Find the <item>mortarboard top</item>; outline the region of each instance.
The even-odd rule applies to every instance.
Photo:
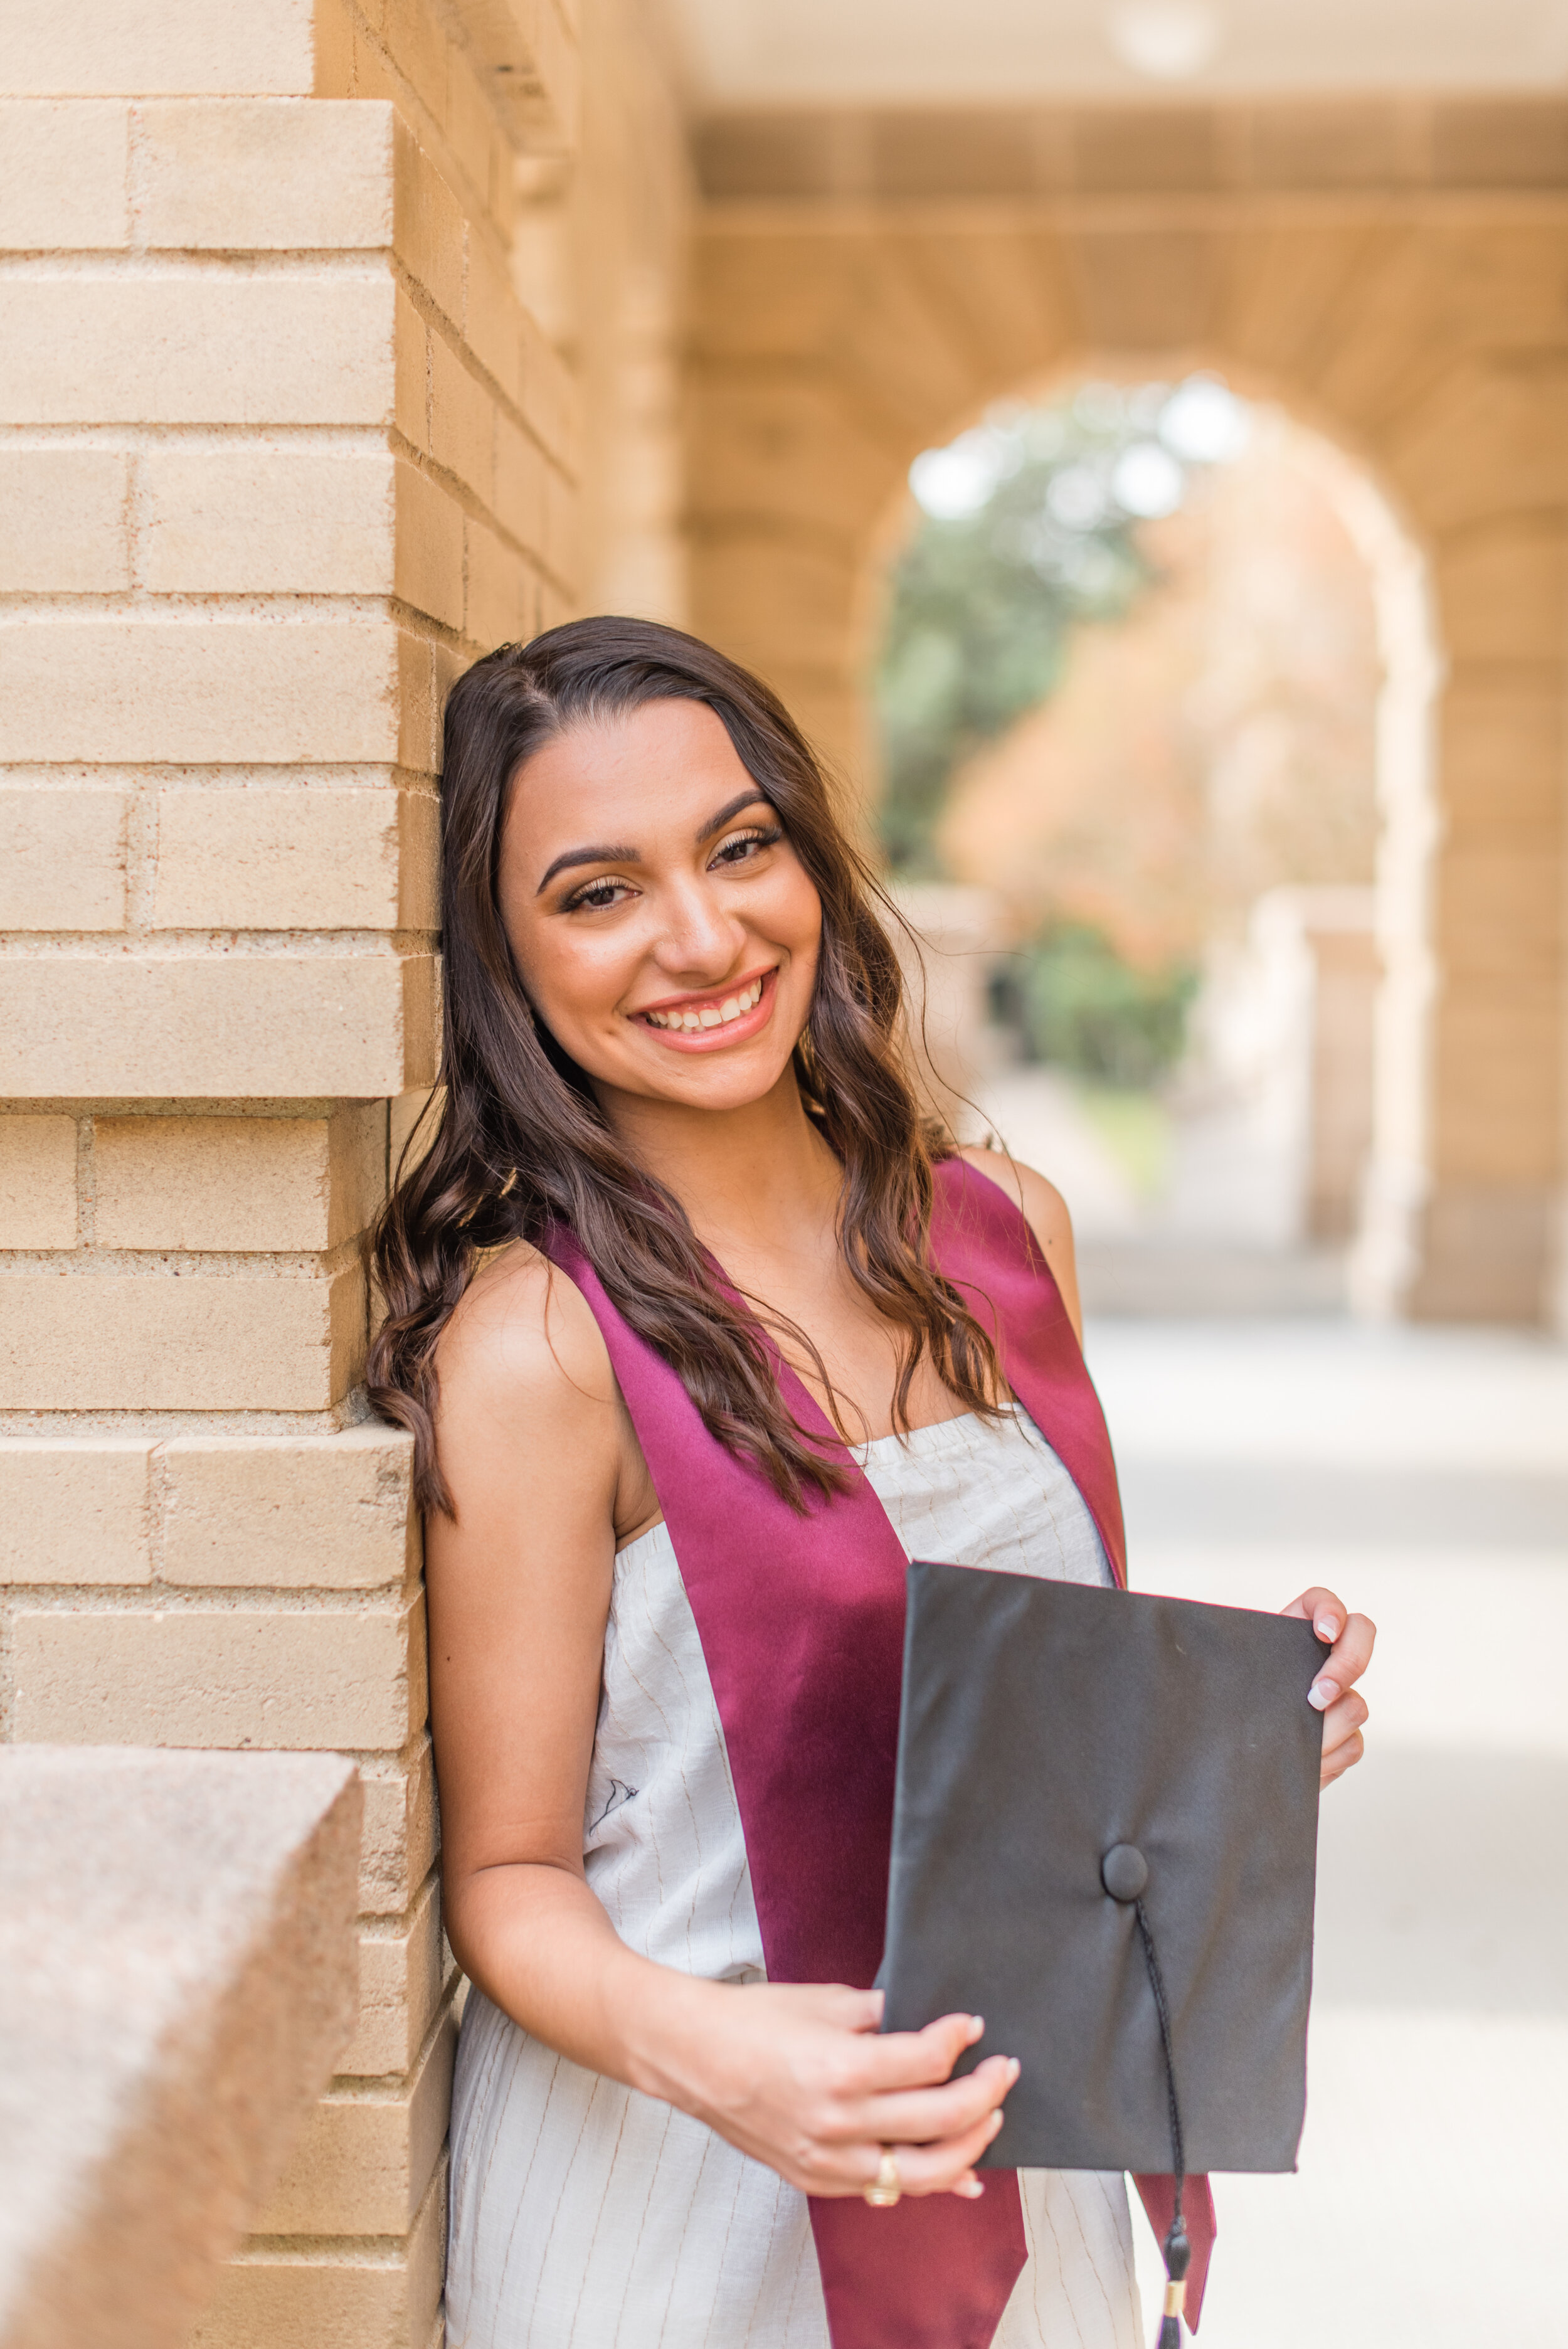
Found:
[[[919,1560],[911,1567],[886,1949],[884,2030],[915,2029],[953,2010],[983,2014],[985,2035],[958,2068],[1003,2052],[1022,2063],[987,2167],[1150,2171],[1293,2170],[1303,2120],[1322,1721],[1306,1698],[1325,1651],[1306,1620]],[[1173,2279],[1185,2273],[1186,2243],[1177,2219],[1166,2249]],[[1174,2291],[1161,2340],[1175,2343],[1181,2289]]]

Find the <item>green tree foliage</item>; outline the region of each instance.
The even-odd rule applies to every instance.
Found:
[[[1005,1003],[1033,1057],[1116,1087],[1139,1090],[1151,1086],[1175,1064],[1184,1045],[1187,1016],[1198,984],[1198,972],[1188,965],[1146,973],[1127,963],[1100,931],[1087,926],[1063,924],[1047,931],[1016,958],[1004,986]]]
[[[1049,408],[994,409],[983,425],[917,460],[910,474],[920,518],[892,573],[886,630],[872,687],[883,761],[882,841],[893,874],[913,878],[942,877],[934,834],[954,773],[968,755],[1051,695],[1076,625],[1120,618],[1156,576],[1137,536],[1139,522],[1171,512],[1182,500],[1188,470],[1224,460],[1246,440],[1243,408],[1214,378],[1197,375],[1176,387],[1086,385],[1072,399]],[[1180,1057],[1197,974],[1185,964],[1153,973],[1132,967],[1100,929],[1057,919],[1021,951],[999,988],[997,1009],[1036,1056],[1115,1087],[1151,1086]]]
[[[882,837],[893,871],[913,877],[939,872],[933,834],[954,771],[979,744],[998,735],[1052,692],[1076,623],[1120,617],[1153,574],[1134,537],[1139,516],[1169,510],[1181,495],[1181,471],[1154,435],[1169,388],[1091,385],[1062,407],[995,411],[984,425],[917,461],[911,479],[923,510],[909,543],[892,569],[886,634],[872,688],[884,768]]]

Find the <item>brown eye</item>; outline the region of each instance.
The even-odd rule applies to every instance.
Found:
[[[713,865],[734,864],[746,861],[757,850],[775,844],[782,838],[779,829],[759,828],[734,836],[724,843],[712,860]]]
[[[569,913],[580,910],[601,910],[614,906],[627,892],[627,884],[606,878],[586,885],[567,900],[562,910]]]

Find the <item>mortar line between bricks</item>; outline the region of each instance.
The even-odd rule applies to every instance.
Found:
[[[314,1412],[224,1406],[207,1412],[186,1408],[112,1407],[0,1409],[0,1441],[67,1439],[76,1435],[241,1437],[319,1439],[325,1442],[368,1426],[383,1431],[394,1441],[401,1432],[374,1417],[362,1383],[335,1403]]]
[[[325,279],[377,284],[384,281],[393,256],[390,243],[351,246],[209,249],[186,247],[5,250],[0,253],[0,285],[74,281],[94,284],[214,281],[233,284],[263,280],[304,282]]]
[[[371,2271],[401,2271],[406,2264],[407,2246],[415,2228],[411,2220],[407,2236],[307,2236],[247,2237],[231,2256],[230,2264],[243,2267],[278,2265],[333,2268],[351,2267]]]
[[[315,450],[344,457],[385,455],[390,428],[385,424],[361,425],[326,422],[242,422],[160,420],[82,421],[0,421],[0,453],[8,448],[93,447],[129,451],[162,450],[172,446],[181,450],[252,449],[258,453],[291,453]]]
[[[404,1909],[395,1912],[360,1911],[356,1924],[361,1940],[393,1944],[405,1938],[410,1930],[433,1881],[439,1885],[439,1857],[438,1853]],[[389,2075],[348,2075],[345,2077]]]
[[[365,2107],[389,2106],[407,2101],[437,2044],[449,2026],[450,2012],[461,1974],[456,1970],[442,1985],[431,2020],[422,2038],[418,2051],[402,2072],[373,2075],[335,2075],[326,2094],[341,2104]]]
[[[268,1620],[335,1614],[398,1621],[415,1611],[423,1594],[418,1585],[401,1580],[378,1585],[297,1587],[266,1584],[188,1583],[54,1584],[0,1579],[15,1612],[19,1604],[31,1615],[121,1617],[155,1622],[180,1616],[251,1616]],[[383,1757],[404,1751],[399,1746],[373,1749]]]
[[[359,1259],[358,1234],[322,1249],[183,1249],[168,1246],[143,1247],[82,1246],[74,1250],[9,1250],[0,1256],[0,1279],[29,1272],[46,1272],[66,1279],[106,1278],[287,1280],[325,1283],[357,1267]]]
[[[482,521],[514,551],[559,585],[562,584],[538,547],[521,538],[492,505],[487,504],[457,472],[416,445],[397,428],[393,426],[387,438],[394,454],[413,466],[451,499],[469,518]],[[531,436],[541,463],[552,468],[574,492],[578,484],[535,437]]]
[[[236,2264],[349,2265],[403,2268],[408,2248],[430,2209],[446,2197],[449,2164],[449,2146],[444,2139],[435,2167],[404,2236],[300,2236],[247,2237],[232,2257]]]
[[[0,763],[0,789],[39,791],[111,790],[132,793],[139,788],[211,790],[229,789],[408,791],[438,797],[438,780],[428,771],[390,761],[191,761],[129,763],[125,761],[67,760],[56,762],[17,760]]]
[[[211,627],[239,624],[273,628],[319,628],[324,622],[400,621],[417,636],[430,635],[447,642],[452,633],[438,621],[385,590],[256,590],[154,589],[134,586],[118,591],[5,590],[0,596],[0,618],[36,623],[57,614],[62,621],[77,624],[96,619]]]
[[[484,364],[465,336],[395,254],[390,264],[393,277],[428,328],[438,332],[447,349],[476,383],[505,410],[509,416],[572,481],[577,476],[568,461],[567,446],[552,446],[521,403],[521,396],[509,389]],[[573,406],[576,388],[561,358],[521,301],[517,307],[541,338],[542,349],[548,354],[548,364],[562,371],[567,408]],[[570,424],[562,440],[568,443],[573,436]]]
[[[234,1116],[264,1121],[324,1122],[346,1107],[354,1108],[367,1101],[376,1103],[402,1096],[0,1096],[0,1116],[55,1114],[105,1121],[119,1118]],[[429,1087],[408,1088],[410,1093],[428,1094]]]
[[[145,1588],[155,1589],[162,1585],[165,1557],[170,1478],[166,1441],[155,1441],[149,1454],[147,1485],[144,1504],[147,1513],[147,1545],[150,1580]]]
[[[458,204],[466,228],[490,213],[488,194],[473,181],[444,125],[407,73],[380,30],[357,5],[347,10],[366,48],[372,53],[392,94],[388,101],[407,129],[428,159]],[[475,62],[477,78],[498,129],[510,146],[514,142],[485,72],[479,67],[469,26],[448,7],[439,10],[447,37]],[[477,200],[472,205],[459,200],[459,182]]]
[[[429,958],[438,931],[397,929],[298,930],[232,928],[162,929],[136,934],[137,951],[127,952],[124,932],[13,931],[0,935],[0,961],[111,962],[135,966],[153,962],[194,962],[278,957],[315,961],[396,963]],[[393,1098],[377,1092],[363,1098]]]

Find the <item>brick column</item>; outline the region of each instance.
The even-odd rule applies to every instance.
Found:
[[[418,1550],[404,1441],[366,1419],[360,1388],[367,1310],[357,1243],[436,1063],[435,785],[441,689],[474,653],[565,616],[573,588],[573,388],[511,287],[509,234],[515,153],[531,140],[570,143],[576,52],[555,5],[190,0],[150,11],[71,0],[8,27],[0,75],[0,1732],[8,1739],[343,1750],[359,1761],[366,1792],[359,2025],[288,2174],[197,2336],[204,2349],[424,2349],[438,2323],[452,1979],[439,1930]]]

